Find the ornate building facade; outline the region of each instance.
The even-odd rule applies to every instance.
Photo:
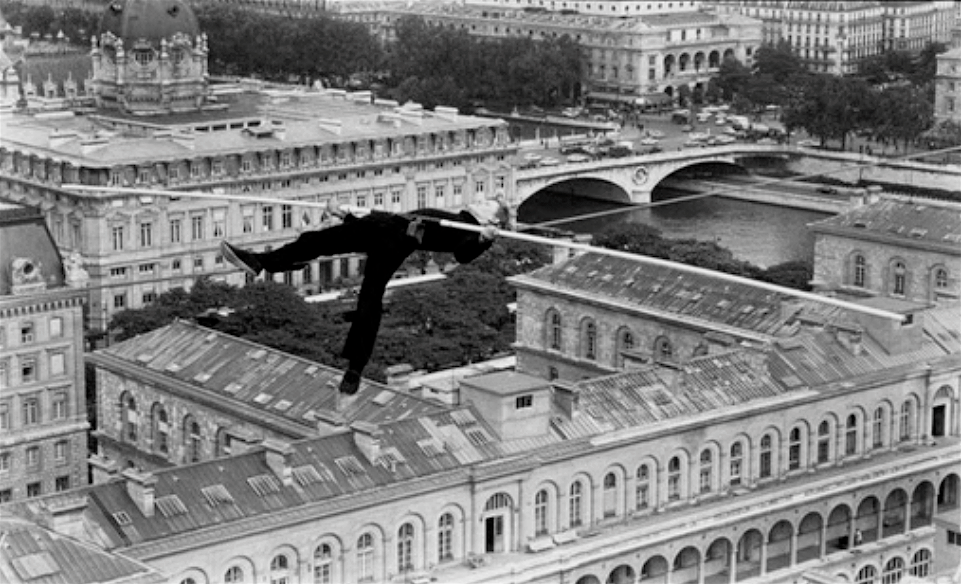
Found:
[[[825,292],[863,297],[876,296],[925,304],[954,302],[961,298],[961,206],[936,201],[883,198],[809,226],[815,235],[814,288]]]
[[[958,513],[961,335],[954,326],[957,306],[913,312],[911,323],[902,324],[807,306],[795,306],[774,319],[783,323],[770,342],[733,343],[681,361],[658,360],[609,375],[551,381],[517,372],[499,372],[461,380],[457,404],[373,424],[362,421],[332,427],[325,435],[291,440],[270,437],[242,453],[151,471],[130,468],[104,483],[84,488],[73,514],[93,542],[155,567],[177,584],[262,581],[365,582],[549,582],[598,583],[807,582],[834,578],[860,582],[932,576],[935,565],[934,518]],[[613,336],[601,313],[618,305],[630,324],[633,303],[645,305],[644,297],[624,290],[625,266],[581,257],[513,279],[520,288],[518,338],[563,362],[567,357],[552,348],[545,327],[553,307],[571,323],[597,322],[598,338]],[[719,320],[722,308],[689,313],[675,308],[660,311],[685,329]],[[758,336],[755,315],[739,304],[723,311],[729,327]],[[33,519],[60,499],[52,497],[32,506],[9,504],[4,512]],[[165,344],[166,362],[189,363],[197,347]],[[715,293],[733,301],[742,291],[715,285]],[[604,295],[601,282],[619,286],[619,295]],[[291,371],[282,359],[272,364],[276,373]],[[192,392],[196,404],[209,403],[200,392]],[[276,410],[272,396],[261,405]],[[131,344],[123,354],[145,349]]]
[[[83,332],[84,275],[75,262],[68,262],[66,269],[39,212],[26,207],[0,204],[0,502],[22,500],[87,484],[87,421],[83,360],[84,336]]]
[[[725,58],[733,57],[750,66],[755,51],[761,44],[761,21],[732,14],[715,14],[697,10],[697,4],[688,2],[611,2],[594,4],[597,11],[580,12],[571,6],[549,11],[539,4],[536,10],[515,2],[483,3],[425,2],[408,4],[360,5],[356,10],[344,4],[338,17],[367,23],[372,32],[388,42],[393,39],[393,23],[405,15],[421,16],[428,24],[465,30],[472,35],[488,38],[520,37],[538,39],[568,36],[581,47],[585,62],[581,95],[639,105],[662,95],[677,96],[680,86],[686,86],[694,92],[703,92]]]
[[[143,28],[156,3],[135,1],[112,4],[104,15],[108,25],[115,5],[125,14],[94,48],[96,96],[105,107],[83,115],[5,115],[0,122],[0,199],[42,208],[57,245],[65,253],[79,253],[91,277],[89,318],[92,329],[102,329],[117,310],[143,307],[167,289],[190,286],[197,277],[208,276],[240,284],[244,276],[224,264],[217,247],[224,237],[260,249],[288,242],[302,230],[321,226],[321,211],[296,208],[282,201],[293,199],[322,203],[331,199],[357,206],[402,211],[423,207],[456,207],[501,193],[510,199],[513,181],[509,157],[517,152],[503,121],[460,115],[456,109],[441,107],[429,112],[416,105],[372,99],[370,93],[299,92],[253,84],[207,86],[204,43],[195,36],[195,20],[183,16],[190,8],[179,2],[163,3],[158,30]],[[283,276],[287,282],[311,294],[340,278],[357,273],[358,257],[345,257],[312,262],[301,272]],[[201,191],[250,197],[250,202],[75,191],[63,187],[70,183],[94,186]],[[124,47],[123,68],[107,66],[118,47]],[[179,58],[185,75],[169,78],[168,69],[175,72]]]

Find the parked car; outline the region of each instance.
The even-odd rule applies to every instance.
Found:
[[[809,139],[805,139],[798,142],[798,146],[802,147],[815,148],[820,148],[820,143],[816,140]]]
[[[834,187],[829,186],[825,185],[817,186],[816,192],[824,194],[832,194],[830,195],[838,194],[838,190]]]

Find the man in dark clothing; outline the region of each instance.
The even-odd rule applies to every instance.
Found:
[[[498,228],[510,227],[509,209],[502,200],[471,205],[458,213],[434,209],[422,209],[402,214],[374,211],[359,217],[331,208],[331,212],[343,217],[342,223],[321,230],[305,232],[294,241],[273,251],[258,253],[240,249],[224,241],[221,246],[224,257],[234,265],[255,276],[262,271],[273,273],[298,270],[317,257],[353,253],[365,253],[367,257],[356,309],[342,353],[348,362],[348,368],[340,384],[340,393],[353,394],[358,390],[362,371],[370,359],[381,320],[383,298],[387,285],[396,271],[413,252],[420,250],[452,253],[458,263],[468,263],[490,248]],[[482,226],[486,229],[479,233],[441,225],[441,219]]]

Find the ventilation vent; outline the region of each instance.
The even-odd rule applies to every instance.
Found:
[[[287,400],[280,400],[272,406],[275,409],[281,411],[285,411],[293,405],[291,401]]]
[[[248,483],[258,496],[264,497],[270,494],[280,493],[280,486],[277,480],[272,475],[258,475],[247,479]]]
[[[120,511],[113,513],[113,517],[117,523],[121,526],[127,526],[132,524],[132,520],[128,513],[124,511]]]
[[[407,463],[406,459],[399,451],[396,447],[387,447],[389,448],[382,449],[378,461],[385,466],[393,470],[400,464],[405,464]]]
[[[205,383],[211,378],[211,374],[208,372],[201,372],[194,376],[194,381],[201,383]]]
[[[264,393],[259,393],[254,399],[255,403],[262,405],[267,403],[274,397],[270,394]]]
[[[160,497],[155,500],[156,506],[166,518],[187,514],[187,508],[177,494],[168,496]]]
[[[395,395],[394,393],[388,390],[383,390],[376,396],[372,400],[376,405],[383,406],[392,400]]]
[[[468,410],[464,409],[465,410],[458,410],[451,412],[451,417],[456,425],[461,426],[471,425],[476,423],[476,420],[472,413]]]
[[[324,478],[313,465],[304,465],[306,466],[294,467],[292,470],[293,478],[302,486],[307,486],[313,484],[324,482]]]
[[[349,476],[354,476],[364,474],[365,470],[357,458],[353,456],[347,456],[335,460],[335,463],[343,473]]]
[[[466,430],[466,434],[469,440],[473,445],[478,446],[491,442],[491,438],[486,432],[486,431],[480,428],[471,428]]]
[[[424,453],[424,454],[430,458],[439,457],[445,453],[445,449],[443,443],[434,438],[428,438],[417,442],[418,445]]]
[[[215,507],[221,505],[230,505],[235,503],[234,499],[223,484],[211,485],[213,486],[204,487],[201,491],[210,506]]]
[[[263,358],[267,353],[266,350],[262,349],[259,349],[248,354],[251,359],[259,359]]]
[[[224,391],[228,393],[233,394],[237,393],[243,386],[236,382],[232,382],[224,387]]]

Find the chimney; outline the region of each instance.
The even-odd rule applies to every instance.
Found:
[[[293,484],[292,468],[292,456],[294,452],[293,446],[288,442],[269,437],[262,442],[265,450],[266,464],[270,469],[282,482],[285,486],[289,486]]]
[[[270,128],[272,129],[274,137],[280,140],[286,140],[286,127],[285,123],[281,120],[274,120],[270,122]]]
[[[380,441],[382,434],[381,430],[373,423],[361,421],[356,421],[349,426],[353,431],[355,445],[360,449],[362,453],[369,463],[374,464],[377,462],[380,452]]]
[[[158,480],[156,476],[148,472],[141,472],[135,469],[127,469],[121,474],[126,480],[127,493],[145,517],[153,517],[155,509],[155,486]]]
[[[854,325],[838,325],[836,329],[836,338],[839,343],[849,351],[852,355],[857,356],[861,354],[863,349],[862,340],[862,329]]]
[[[60,534],[85,540],[84,518],[84,514],[88,505],[86,496],[74,496],[66,499],[50,502],[46,509],[49,514],[48,528]]]
[[[262,443],[263,439],[262,435],[246,428],[237,426],[239,427],[232,427],[227,430],[227,434],[229,442],[229,455],[235,455],[242,454],[248,452],[256,446]]]
[[[579,408],[579,389],[575,386],[559,380],[554,380],[552,384],[554,392],[554,400],[556,405],[565,414],[568,419],[572,419]]]

